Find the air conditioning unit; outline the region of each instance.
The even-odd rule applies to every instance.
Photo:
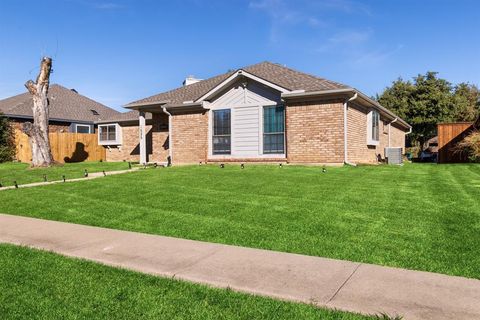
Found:
[[[400,147],[388,147],[386,148],[385,149],[385,157],[388,164],[396,164],[398,165],[403,163],[403,159],[402,154],[403,154],[402,150],[404,150]]]

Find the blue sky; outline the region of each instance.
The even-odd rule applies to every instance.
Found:
[[[480,85],[480,1],[404,0],[353,1],[343,0],[306,1],[302,0],[211,0],[139,1],[117,0],[95,1],[86,0],[44,1],[1,0],[0,5],[0,99],[25,91],[22,83],[37,75],[40,58],[45,54],[54,57],[54,71],[51,81],[77,90],[81,93],[107,105],[117,108],[129,102],[179,86],[185,77],[190,74],[204,78],[265,60],[284,64],[290,67],[353,86],[370,95],[380,92],[399,76],[407,79],[430,70],[439,72],[441,76],[454,83],[465,81]]]

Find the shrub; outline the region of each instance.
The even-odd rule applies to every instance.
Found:
[[[461,141],[456,145],[454,150],[455,152],[468,155],[469,160],[476,162],[480,162],[480,131],[477,130],[473,131]]]
[[[13,161],[15,154],[15,146],[13,129],[8,119],[0,113],[0,162]]]

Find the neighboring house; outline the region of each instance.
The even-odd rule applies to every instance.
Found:
[[[355,163],[375,163],[384,156],[384,147],[405,147],[405,135],[411,131],[411,126],[375,101],[354,88],[335,82],[297,71],[269,62],[263,62],[203,80],[188,79],[182,87],[130,103],[125,107],[134,110],[99,122],[99,142],[109,148],[106,160],[136,160],[142,162],[165,162],[169,155],[173,163],[225,162],[276,162],[330,164]]]
[[[112,118],[121,113],[82,95],[73,89],[68,89],[57,84],[50,85],[48,94],[49,104],[49,132],[56,132],[95,133],[95,121]],[[33,101],[30,94],[28,92],[5,99],[0,100],[0,112],[6,115],[13,122],[16,129],[21,129],[23,122],[33,122],[32,111]]]

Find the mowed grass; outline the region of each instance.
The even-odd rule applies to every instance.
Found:
[[[247,164],[243,170],[237,165],[227,165],[223,170],[216,166],[195,166],[149,169],[138,172],[82,182],[0,192],[0,212],[56,220],[214,242],[355,261],[469,277],[480,279],[480,166],[474,164],[456,165],[412,164],[401,166],[373,166],[328,168],[325,174],[320,167],[284,166],[256,166]]]
[[[374,319],[368,317],[336,311],[318,309],[313,306],[286,302],[188,283],[170,279],[165,279],[110,267],[85,261],[63,257],[56,254],[9,245],[0,245],[0,319],[7,319],[230,319],[343,319],[347,320]]]
[[[30,168],[30,165],[26,163],[18,163],[11,162],[7,163],[0,163],[0,183],[4,186],[12,186],[16,180],[18,185],[44,181],[44,175],[46,175],[48,181],[61,180],[63,179],[62,175],[65,175],[66,179],[70,179],[83,177],[86,169],[89,173],[107,171],[124,170],[128,169],[128,163],[124,162],[93,162],[67,163],[45,168]]]

